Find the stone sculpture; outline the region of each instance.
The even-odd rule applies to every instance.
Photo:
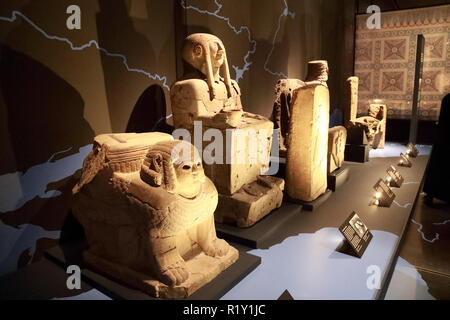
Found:
[[[292,109],[289,128],[286,170],[286,190],[289,197],[295,199],[303,201],[312,201],[316,199],[326,191],[327,187],[327,157],[328,137],[329,115],[329,92],[327,87],[317,81],[312,81],[305,86],[296,89],[294,93]]]
[[[373,149],[383,149],[385,144],[386,125],[387,115],[387,106],[382,103],[373,103],[369,105],[368,116],[359,117],[352,121],[350,127],[361,128],[364,132],[366,136],[368,142]]]
[[[299,87],[304,86],[304,82],[298,79],[279,79],[275,87],[275,93],[276,97],[275,99],[272,117],[275,127],[278,131],[279,147],[281,152],[285,153],[287,149],[286,144],[286,139],[289,127],[289,122],[291,111],[292,99],[293,91]]]
[[[205,174],[213,181],[219,192],[219,205],[215,215],[217,221],[235,224],[241,227],[249,227],[281,205],[283,195],[284,181],[278,178],[270,177],[260,177],[261,172],[268,168],[272,139],[273,123],[262,116],[244,112],[240,98],[240,89],[238,85],[230,76],[225,48],[221,40],[215,36],[210,34],[199,33],[188,36],[185,40],[183,47],[182,56],[185,63],[185,67],[183,80],[176,82],[171,89],[171,102],[175,127],[189,130],[193,136],[196,121],[200,122],[202,127],[202,134],[211,129],[220,129],[221,142],[226,148],[221,156],[216,155],[220,160],[211,164],[204,161]],[[201,151],[208,147],[210,141],[202,143]],[[256,133],[260,138],[257,142],[252,137],[252,133]],[[238,156],[241,161],[234,161]],[[226,154],[231,155],[227,160]],[[250,154],[249,149],[255,152]]]
[[[328,160],[327,173],[329,174],[341,167],[343,163],[345,154],[345,148],[347,137],[347,130],[342,126],[337,126],[329,129],[328,140]]]
[[[359,135],[362,131],[367,139],[367,143],[371,145],[373,149],[383,149],[385,144],[387,113],[387,105],[375,99],[373,103],[370,103],[368,111],[368,116],[358,117],[357,118],[358,95],[358,77],[350,77],[347,81],[348,106],[344,114],[346,126],[351,131],[350,135]]]
[[[358,104],[358,94],[359,78],[355,76],[347,78],[346,94],[347,98],[346,98],[348,103],[347,108],[344,109],[344,125],[347,127],[352,123],[350,122],[356,120],[357,116]]]
[[[189,143],[173,139],[170,135],[159,133],[131,134],[108,134],[97,136],[94,141],[93,150],[84,161],[81,179],[74,189],[73,212],[84,228],[89,248],[84,254],[85,262],[96,269],[158,298],[185,298],[210,281],[237,260],[239,255],[238,251],[216,236],[213,214],[218,202],[218,193],[212,182],[205,177],[198,151]]]
[[[287,147],[289,122],[290,122],[292,110],[292,95],[295,90],[305,86],[322,85],[328,88],[327,83],[329,70],[327,61],[323,60],[317,60],[308,62],[308,74],[305,82],[297,79],[280,79],[277,83],[275,88],[276,98],[274,106],[273,117],[275,123],[275,127],[279,128],[280,151],[285,151]],[[344,160],[345,147],[347,135],[346,129],[342,126],[329,129],[328,146],[328,174],[341,167]],[[356,109],[355,114],[356,117]]]

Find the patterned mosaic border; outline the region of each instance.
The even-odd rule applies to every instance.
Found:
[[[355,67],[355,73],[360,79],[358,113],[366,115],[370,99],[383,99],[388,106],[388,117],[396,119],[409,119],[411,115],[417,34],[425,35],[425,53],[421,92],[421,102],[419,108],[419,120],[438,120],[441,101],[444,95],[450,91],[450,5],[438,7],[390,12],[381,14],[381,29],[369,30],[365,24],[369,15],[358,15],[357,20]]]

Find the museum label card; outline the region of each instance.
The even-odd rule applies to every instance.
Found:
[[[408,154],[412,157],[415,158],[419,155],[419,151],[415,145],[411,143],[410,142],[407,146],[408,150]]]
[[[390,207],[396,196],[389,186],[386,183],[383,179],[381,179],[375,184],[374,189],[376,193],[375,192],[375,197],[378,202],[379,203],[375,203],[376,205],[384,207]]]
[[[401,158],[401,159],[399,163],[399,166],[408,167],[412,167],[412,162],[410,160],[409,156],[402,153],[400,154]]]
[[[393,187],[400,188],[404,181],[404,179],[402,176],[395,167],[396,166],[391,166],[387,169],[388,177],[387,186]]]
[[[371,240],[373,237],[371,233],[367,227],[356,213],[352,211],[352,213],[341,226],[339,229],[344,236],[346,240],[356,255],[360,258],[362,257]]]

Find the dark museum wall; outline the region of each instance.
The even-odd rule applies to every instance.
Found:
[[[357,10],[358,14],[365,14],[367,7],[371,5],[375,5],[379,6],[382,12],[409,9],[420,8],[450,4],[450,0],[357,0]]]
[[[64,234],[71,197],[71,191],[94,136],[101,133],[116,132],[169,131],[164,119],[171,114],[169,94],[170,86],[182,72],[178,51],[184,35],[195,32],[208,32],[218,35],[226,46],[232,77],[240,81],[244,110],[268,116],[272,113],[275,82],[284,76],[303,79],[306,75],[307,61],[315,59],[329,60],[332,107],[339,108],[344,103],[342,91],[345,79],[353,73],[355,1],[315,0],[191,0],[187,1],[133,0],[36,0],[0,1],[0,146],[2,153],[0,160],[0,276],[40,259],[46,249],[55,245]],[[69,15],[65,10],[74,3],[81,8],[81,30],[70,30],[65,26]]]

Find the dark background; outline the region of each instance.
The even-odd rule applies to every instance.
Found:
[[[40,259],[44,250],[58,243],[57,234],[63,227],[70,209],[71,189],[94,136],[101,133],[116,132],[170,131],[170,118],[167,124],[163,118],[171,113],[168,87],[182,74],[180,51],[181,43],[185,36],[194,32],[209,32],[221,38],[226,46],[232,78],[237,77],[232,66],[243,67],[244,57],[256,42],[256,51],[248,56],[250,67],[239,81],[244,110],[269,117],[272,111],[275,83],[280,77],[271,73],[283,73],[292,78],[305,79],[307,62],[316,59],[329,60],[331,109],[341,109],[345,105],[344,90],[345,80],[353,74],[355,13],[364,13],[369,4],[378,4],[384,11],[448,3],[450,1],[400,0],[394,1],[308,0],[187,0],[182,7],[181,1],[141,0],[17,0],[0,2],[0,198],[2,205],[0,209],[0,275]],[[81,30],[68,30],[66,26],[66,7],[76,3],[81,9]],[[163,81],[150,79],[155,74],[164,77]],[[296,16],[283,15],[287,3],[289,12]],[[92,45],[81,50],[76,49],[88,43]]]

